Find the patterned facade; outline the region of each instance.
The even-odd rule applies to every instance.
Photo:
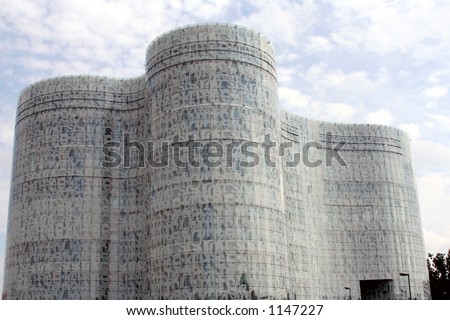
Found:
[[[279,109],[274,54],[269,40],[256,31],[235,25],[207,24],[180,28],[160,36],[147,49],[145,75],[132,79],[117,79],[88,76],[59,77],[38,82],[25,89],[20,96],[17,115],[3,294],[6,299],[347,299],[350,287],[353,298],[408,299],[408,281],[398,273],[409,272],[413,299],[428,299],[428,284],[419,208],[407,135],[398,129],[375,125],[324,123],[287,113]],[[260,162],[245,167],[249,156],[232,152],[250,140],[252,144],[251,158]],[[346,164],[325,157],[340,143],[339,155]],[[200,161],[220,158],[219,146],[226,146],[226,162]],[[178,151],[179,162],[163,162],[173,150]],[[116,155],[122,154],[120,164],[104,165]],[[118,149],[102,147],[113,141],[123,142]],[[305,146],[312,141],[313,145],[305,162]],[[148,153],[155,162],[165,165],[148,165]],[[150,141],[153,148],[140,149]],[[203,145],[200,151],[193,144]]]

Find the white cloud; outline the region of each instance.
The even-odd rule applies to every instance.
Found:
[[[394,117],[390,111],[386,109],[379,109],[379,110],[369,113],[365,118],[367,122],[375,124],[379,124],[388,125],[392,124]]]
[[[289,52],[285,52],[277,53],[276,57],[278,62],[282,63],[286,63],[295,61],[302,57],[301,56],[301,55],[297,53],[291,52],[287,51]]]
[[[3,284],[4,268],[4,260],[5,258],[3,254],[0,254],[0,293],[2,292]],[[2,249],[1,247],[0,249]]]
[[[308,41],[306,45],[306,50],[313,53],[316,52],[327,52],[332,50],[332,45],[330,40],[324,37],[320,36],[313,36],[308,39]]]
[[[298,73],[298,71],[293,67],[288,68],[284,67],[278,67],[277,70],[277,78],[280,85],[287,85],[294,80]]]
[[[206,17],[211,18],[216,16],[220,16],[227,8],[232,2],[229,0],[218,1],[210,0],[185,0],[183,1],[176,1],[171,4],[171,7],[175,9],[183,9],[189,12],[194,16],[198,18],[202,18]]]
[[[417,140],[420,136],[420,127],[418,124],[414,123],[406,123],[404,124],[400,124],[399,126],[402,130],[406,131],[412,140]]]
[[[428,172],[431,171],[435,172],[441,170],[447,170],[449,166],[450,160],[450,146],[446,144],[441,143],[427,140],[412,140],[412,149],[413,159],[417,169]]]
[[[181,25],[200,22],[204,19],[210,21],[222,21],[221,17],[227,12],[232,1],[223,1],[217,2],[209,0],[181,1],[154,1],[150,2],[142,0],[134,1],[132,5],[125,1],[112,1],[100,0],[92,2],[87,0],[73,1],[34,1],[4,0],[0,19],[6,22],[0,25],[0,30],[15,34],[2,42],[3,54],[19,54],[14,60],[23,60],[23,65],[27,65],[28,73],[44,71],[47,77],[54,75],[88,73],[97,74],[102,71],[109,70],[108,76],[125,77],[139,76],[145,72],[143,66],[145,49],[152,39],[164,32]]]
[[[428,227],[428,223],[434,224],[438,223],[434,221],[427,222],[428,219],[424,219],[427,225],[424,229],[425,246],[427,250],[426,254],[427,253],[437,254],[438,252],[443,253],[447,253],[450,248],[450,244],[448,234],[450,233],[450,229],[446,232],[434,232],[432,227]],[[421,210],[422,216],[426,216],[426,210]]]
[[[417,177],[421,211],[424,230],[426,237],[426,249],[432,253],[447,251],[450,247],[450,221],[448,217],[448,209],[450,206],[450,172],[436,172]]]
[[[444,79],[449,77],[450,75],[450,68],[447,64],[447,66],[439,66],[438,68],[434,67],[435,69],[431,71],[429,75],[426,80],[428,82],[436,85],[441,83],[443,80]]]
[[[332,39],[337,43],[343,46],[358,50],[363,49],[382,54],[397,52],[407,53],[419,60],[426,60],[446,55],[450,46],[450,34],[442,31],[450,29],[450,21],[448,17],[450,13],[450,3],[434,1],[414,1],[408,2],[383,0],[381,1],[339,1],[333,2],[332,18],[333,26]]]
[[[450,116],[438,113],[434,113],[436,114],[429,114],[425,115],[430,119],[433,120],[428,123],[431,128],[438,129],[441,131],[450,131]]]
[[[338,102],[331,102],[322,104],[324,105],[318,104],[316,109],[322,110],[318,112],[319,116],[318,117],[326,121],[341,122],[348,122],[352,121],[353,117],[358,110],[356,108],[347,104]]]
[[[440,81],[439,77],[433,74],[431,75],[427,78],[428,83],[429,82],[432,83],[440,83]]]
[[[7,77],[12,76],[14,72],[13,68],[6,68],[8,69],[4,69],[2,73],[2,75]]]
[[[0,179],[0,233],[6,233],[7,223],[8,210],[9,196],[10,182],[10,178],[9,174],[2,175]],[[11,166],[11,157],[6,157],[2,157],[1,161],[2,165],[3,163],[7,163],[9,169]],[[6,159],[4,158],[8,158],[7,161],[3,161]]]
[[[281,107],[282,107],[290,111],[298,113],[305,110],[309,105],[311,100],[310,96],[303,94],[297,90],[292,88],[280,87],[279,90],[279,95]]]
[[[448,142],[450,138],[449,136],[450,130],[450,116],[437,112],[444,112],[447,110],[440,110],[437,105],[435,107],[436,113],[433,114],[431,113],[424,114],[424,128],[428,131],[429,139],[433,139],[436,141],[443,141]]]
[[[387,70],[381,69],[376,75],[371,76],[365,71],[352,71],[347,73],[340,69],[336,68],[330,68],[324,63],[319,63],[311,66],[307,71],[305,77],[312,85],[316,91],[321,92],[326,91],[327,88],[331,88],[349,91],[354,93],[371,91],[388,80]]]
[[[291,88],[279,87],[280,106],[284,109],[302,116],[324,121],[341,122],[350,122],[357,111],[356,107],[340,102],[323,102],[318,100],[314,100],[309,96],[302,93],[298,90]]]
[[[14,132],[14,124],[15,108],[10,104],[0,99],[0,104],[2,107],[0,110],[0,233],[6,232],[7,216],[9,199],[10,177],[10,172],[12,160],[12,156]]]
[[[308,0],[300,2],[291,0],[283,1],[261,0],[259,1],[248,1],[247,6],[253,9],[249,15],[240,17],[236,22],[259,30],[273,41],[279,44],[285,44],[296,47],[302,44],[299,40],[304,32],[313,25],[316,20],[315,12],[317,8],[316,1]]]
[[[438,99],[445,96],[448,92],[448,91],[447,87],[440,85],[437,86],[429,87],[422,90],[422,94],[426,96],[428,98],[434,99]]]

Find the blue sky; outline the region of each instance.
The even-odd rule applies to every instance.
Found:
[[[410,134],[427,252],[446,252],[450,247],[450,122],[450,31],[450,1],[348,1],[297,1],[291,0],[267,1],[210,1],[206,0],[152,1],[145,0],[125,1],[88,0],[76,1],[2,0],[0,11],[0,286],[3,276],[4,242],[6,229],[15,110],[19,93],[28,84],[47,77],[71,74],[92,74],[119,77],[133,77],[143,74],[145,50],[150,41],[162,33],[182,25],[207,22],[225,22],[241,24],[260,31],[271,39],[277,53],[280,107],[303,116],[328,121],[381,123],[402,128]]]

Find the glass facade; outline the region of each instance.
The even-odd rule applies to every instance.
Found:
[[[364,296],[403,299],[408,298],[408,285],[398,273],[409,272],[413,298],[428,299],[428,278],[415,182],[411,162],[408,137],[398,129],[375,125],[324,123],[283,112],[279,109],[274,54],[269,40],[256,31],[235,25],[206,24],[180,28],[160,36],[147,49],[145,75],[132,79],[117,79],[87,76],[59,77],[38,82],[25,89],[20,97],[16,123],[14,157],[3,293],[7,299],[347,299],[349,286],[355,299]],[[360,284],[389,283],[364,287]],[[111,159],[120,160],[109,166]]]

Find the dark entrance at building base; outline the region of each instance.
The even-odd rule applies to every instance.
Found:
[[[379,280],[360,280],[361,298],[363,300],[390,300],[394,299],[394,285],[392,279],[383,279]]]

